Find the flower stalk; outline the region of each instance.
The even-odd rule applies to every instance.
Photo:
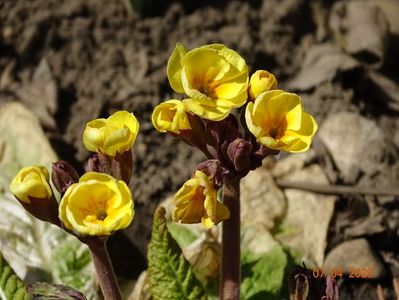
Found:
[[[105,300],[122,300],[122,296],[112,265],[106,246],[107,237],[94,237],[84,242],[88,245],[91,252],[94,265],[98,276],[98,280]]]
[[[225,300],[238,300],[240,296],[240,220],[240,177],[236,176],[225,176],[223,190],[223,201],[230,211],[230,218],[222,223],[222,236],[221,259],[220,299]]]

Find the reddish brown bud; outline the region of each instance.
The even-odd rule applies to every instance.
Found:
[[[223,144],[224,142],[231,143],[235,139],[242,136],[239,132],[237,119],[233,115],[229,115],[229,116],[221,121],[207,121],[206,125],[208,134],[208,140],[210,145],[215,146]]]
[[[52,165],[52,173],[51,178],[54,185],[61,195],[62,196],[70,185],[79,181],[79,176],[77,172],[68,162],[61,160],[60,161],[54,162]]]
[[[215,159],[211,159],[200,163],[197,167],[196,170],[202,171],[203,172],[209,176],[210,176],[213,181],[215,189],[219,189],[223,184],[223,179],[224,171],[222,167],[221,166],[219,161]]]
[[[338,300],[339,298],[338,291],[338,287],[335,280],[330,276],[329,275],[326,279],[326,292],[325,290],[326,295],[324,296],[323,296],[322,300]]]
[[[97,154],[94,154],[88,159],[87,164],[85,168],[86,172],[91,172],[89,171],[96,172],[101,172],[100,169],[100,162]]]
[[[237,138],[232,142],[230,143],[227,149],[227,154],[230,160],[233,164],[236,171],[242,171],[250,168],[251,160],[250,162],[250,157],[252,148],[251,144],[247,141],[241,138]]]
[[[91,157],[89,159],[86,167],[86,171],[90,171],[103,173],[108,174],[119,180],[124,180],[128,185],[131,179],[133,162],[132,154],[132,150],[127,151],[122,153],[116,153],[115,157],[110,156],[100,153],[95,154]]]

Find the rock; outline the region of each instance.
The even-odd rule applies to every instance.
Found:
[[[329,252],[324,263],[323,268],[324,274],[331,274],[338,270],[342,270],[344,274],[348,275],[351,278],[356,278],[379,279],[383,278],[385,274],[385,268],[380,258],[379,258],[371,247],[366,239],[361,238],[347,241],[346,241],[336,247]]]
[[[0,105],[0,165],[2,172],[1,177],[12,179],[22,166],[23,167],[34,164],[42,164],[50,168],[52,162],[56,161],[57,157],[46,137],[39,123],[38,118],[34,115],[23,105],[17,102],[8,102]]]
[[[378,72],[373,71],[369,71],[367,75],[370,82],[371,92],[377,96],[375,97],[385,104],[388,108],[393,110],[397,112],[399,111],[399,91],[398,78],[391,78],[382,74]]]
[[[321,265],[324,260],[324,255],[329,224],[334,210],[335,196],[321,195],[295,189],[285,189],[284,191],[287,201],[287,210],[281,223],[276,237],[279,241],[302,254],[304,260],[317,265]],[[328,184],[328,180],[326,176],[319,165],[314,164],[302,169],[295,170],[280,178],[288,181],[318,183],[321,184]],[[279,169],[278,162],[274,168]],[[298,157],[299,160],[303,160],[303,157]]]
[[[345,182],[350,183],[355,183],[361,172],[371,175],[379,171],[381,163],[388,159],[387,151],[389,151],[387,146],[389,142],[386,137],[383,130],[373,121],[354,113],[348,112],[341,112],[330,116],[324,121],[320,128],[318,135],[325,144],[341,174]]]
[[[16,86],[15,93],[23,104],[39,118],[40,122],[45,128],[54,130],[56,127],[56,121],[53,119],[58,107],[57,95],[58,91],[55,80],[52,74],[47,61],[44,57],[36,68],[31,82],[25,85],[20,86]]]
[[[135,284],[133,292],[126,298],[129,300],[150,300],[152,299],[148,277],[147,271],[143,271],[139,277],[136,284]]]
[[[347,72],[359,67],[359,63],[353,58],[344,52],[336,45],[326,43],[324,44],[315,44],[309,49],[304,60],[300,71],[293,79],[288,82],[288,88],[303,91],[313,88],[324,82],[332,81],[337,74]]]
[[[243,254],[248,251],[253,254],[262,254],[267,252],[278,246],[278,242],[274,238],[270,232],[276,225],[277,221],[283,217],[286,210],[286,200],[283,193],[276,185],[272,176],[266,167],[261,167],[249,173],[241,182],[240,190],[241,198],[241,246]]]
[[[346,52],[354,56],[365,64],[378,68],[383,64],[387,47],[389,34],[389,24],[385,13],[378,7],[362,1],[356,1],[344,2],[336,2],[332,9],[329,22],[329,26],[332,31],[337,42],[344,48]]]
[[[286,203],[284,195],[281,190],[277,187],[271,174],[264,166],[251,172],[242,180],[240,189],[241,199],[241,218],[243,226],[258,225],[270,230],[275,226],[275,220],[282,217],[286,209]]]

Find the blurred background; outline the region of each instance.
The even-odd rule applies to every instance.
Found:
[[[151,114],[154,106],[163,101],[175,97],[166,77],[167,60],[176,43],[181,41],[188,49],[211,43],[222,43],[243,55],[252,73],[259,68],[269,70],[277,76],[280,87],[299,94],[303,97],[305,109],[315,116],[320,127],[311,152],[293,159],[282,154],[264,168],[272,175],[275,187],[284,191],[287,203],[290,192],[312,188],[315,203],[328,202],[328,208],[314,206],[307,218],[299,216],[296,221],[305,223],[311,241],[304,253],[318,253],[313,260],[333,267],[343,264],[349,249],[364,259],[363,267],[373,267],[374,280],[340,280],[341,299],[399,299],[399,237],[399,187],[398,183],[399,109],[399,2],[395,0],[314,1],[296,0],[214,1],[74,0],[70,1],[52,0],[0,0],[0,160],[3,173],[7,173],[6,165],[10,163],[10,143],[17,143],[20,148],[18,156],[21,166],[39,140],[29,129],[28,115],[38,119],[53,153],[48,157],[57,157],[69,161],[82,173],[89,154],[82,144],[81,137],[85,122],[123,109],[134,112],[141,126],[134,148],[134,171],[131,186],[135,200],[136,214],[133,224],[126,230],[112,237],[109,246],[118,276],[134,280],[146,267],[146,249],[150,234],[153,211],[158,204],[178,189],[204,157],[199,153],[176,139],[156,132],[151,123]],[[270,232],[277,227],[275,220],[290,214],[286,205],[282,212],[275,213],[266,227]],[[285,191],[288,182],[300,183],[296,190]],[[249,181],[266,186],[260,174]],[[313,233],[312,228],[321,227],[323,232]],[[260,209],[258,213],[268,214],[269,209]],[[350,188],[342,190],[341,185],[346,185]],[[269,217],[260,214],[259,220]],[[308,186],[313,180],[317,186]],[[135,264],[125,264],[128,259]]]

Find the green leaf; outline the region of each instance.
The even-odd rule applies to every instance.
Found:
[[[194,234],[194,232],[189,230],[185,225],[173,222],[171,222],[167,224],[168,228],[169,231],[180,247],[183,248],[189,245],[199,238],[199,236]]]
[[[64,243],[59,247],[54,250],[51,260],[51,264],[53,267],[53,275],[57,278],[65,285],[73,287],[78,290],[83,291],[89,299],[97,299],[97,294],[95,288],[96,285],[95,278],[93,278],[92,267],[91,263],[92,261],[90,253],[84,245],[76,239],[69,239],[68,243]]]
[[[51,284],[43,282],[34,282],[27,285],[26,289],[29,294],[33,299],[38,300],[87,300],[87,298],[81,293],[73,289],[63,285]]]
[[[0,252],[0,299],[13,300],[25,300],[29,299],[29,295],[26,292],[24,283],[20,279],[14,272]]]
[[[169,232],[167,226],[167,222],[165,218],[165,208],[159,207],[155,212],[153,223],[152,235],[150,243],[148,247],[148,272],[151,292],[154,300],[178,300],[183,299],[192,300],[207,299],[204,290],[192,272],[190,264],[186,261],[178,245]]]
[[[0,232],[0,250],[20,278],[27,278],[31,281],[48,281],[61,284],[68,285],[85,293],[87,298],[93,300],[98,298],[95,292],[97,287],[92,275],[94,269],[91,262],[86,261],[90,256],[88,248],[71,235],[51,224],[39,220],[30,215],[20,204],[9,191],[9,183],[21,167],[40,164],[50,168],[51,162],[58,160],[42,130],[36,117],[20,103],[15,102],[0,105]],[[73,264],[67,253],[74,253],[69,255],[76,255],[77,262]]]
[[[243,262],[242,269],[241,298],[245,300],[254,300],[261,299],[276,300],[281,299],[280,294],[284,281],[288,259],[286,254],[282,247],[277,246],[270,251],[261,255],[259,259],[254,258],[247,254],[245,256],[249,263]]]

